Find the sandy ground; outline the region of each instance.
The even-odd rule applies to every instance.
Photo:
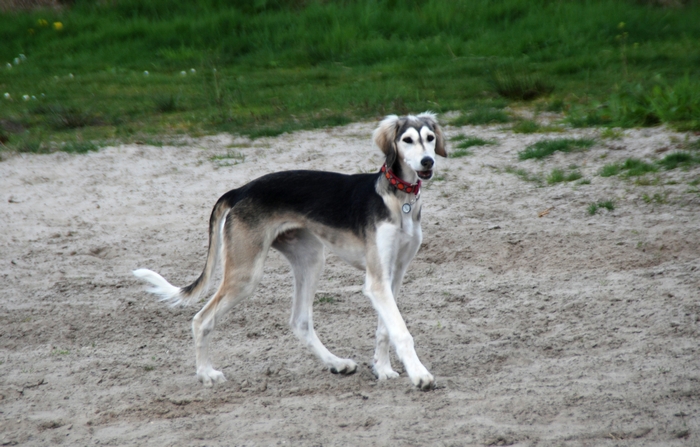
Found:
[[[444,127],[448,138],[461,133],[497,140],[497,145],[474,148],[472,156],[439,160],[439,176],[423,191],[424,244],[409,270],[399,304],[414,337],[419,356],[438,380],[436,391],[415,391],[394,357],[400,379],[377,383],[370,372],[376,317],[361,289],[363,274],[330,255],[317,297],[315,320],[320,338],[338,355],[354,357],[361,369],[349,378],[331,375],[297,340],[287,326],[292,291],[290,269],[279,253],[271,253],[257,294],[218,326],[213,339],[214,362],[228,377],[227,383],[205,390],[196,379],[189,322],[199,306],[172,309],[156,301],[130,273],[135,268],[152,268],[177,285],[186,285],[201,273],[207,245],[207,222],[212,205],[221,194],[263,174],[283,169],[320,169],[351,173],[376,171],[383,161],[369,139],[375,123],[359,123],[340,128],[255,140],[221,135],[163,147],[136,145],[105,148],[98,153],[15,156],[0,163],[0,276],[3,286],[0,308],[0,445],[246,445],[346,446],[351,445],[700,446],[700,194],[689,182],[700,177],[700,167],[648,175],[645,187],[628,178],[597,176],[602,165],[632,156],[655,160],[682,145],[686,136],[661,129],[629,130],[618,140],[600,140],[590,151],[555,155],[544,161],[518,161],[517,152],[534,141],[563,134],[518,135],[492,127]],[[574,164],[591,184],[538,185],[506,171],[508,165],[537,175]],[[589,203],[613,199],[616,208],[589,215]],[[597,136],[598,130],[570,131],[567,136]]]

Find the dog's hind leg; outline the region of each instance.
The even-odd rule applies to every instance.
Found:
[[[316,288],[325,263],[324,248],[322,242],[310,232],[306,230],[299,229],[289,231],[279,237],[272,247],[278,250],[287,258],[291,265],[294,278],[294,296],[290,324],[296,336],[311,349],[311,350],[329,369],[333,374],[353,374],[357,369],[357,365],[352,359],[341,359],[330,352],[319,339],[313,327],[313,301]]]
[[[224,247],[223,278],[218,290],[202,309],[193,318],[192,327],[195,344],[197,376],[205,386],[210,386],[215,382],[222,382],[226,380],[222,372],[214,369],[212,365],[209,350],[209,340],[217,322],[221,317],[244,299],[252,295],[262,276],[264,262],[270,244],[264,242],[264,236],[259,234],[239,234],[245,231],[238,228],[238,237],[230,237],[230,230],[224,237]]]

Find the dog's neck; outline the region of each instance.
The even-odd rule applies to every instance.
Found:
[[[417,176],[413,170],[409,168],[414,174],[414,182],[407,181],[394,171],[392,167],[388,167],[386,163],[382,166],[381,171],[391,186],[392,186],[398,190],[410,194],[415,194],[417,198],[420,193],[421,181]]]
[[[387,165],[396,176],[402,180],[409,183],[416,183],[420,182],[416,173],[414,169],[403,160],[402,160],[400,154],[389,167],[387,163]]]

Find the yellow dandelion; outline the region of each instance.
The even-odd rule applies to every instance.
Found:
[[[48,26],[48,21],[44,19],[41,19],[37,20],[37,25],[40,27],[44,27]]]
[[[61,31],[63,28],[63,24],[60,22],[54,22],[53,24],[53,28],[57,31]]]

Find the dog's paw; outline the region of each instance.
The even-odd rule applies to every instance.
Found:
[[[349,375],[354,374],[357,370],[357,364],[353,361],[349,359],[341,359],[328,367],[331,373],[336,374]]]
[[[372,366],[372,371],[378,380],[382,380],[393,379],[399,377],[399,373],[393,370],[390,365],[380,367],[376,364]]]
[[[210,367],[205,368],[201,368],[197,373],[198,379],[202,382],[205,387],[211,387],[214,383],[218,383],[225,382],[226,379],[223,373]]]
[[[434,378],[426,369],[424,373],[423,373],[410,376],[411,381],[415,386],[421,390],[426,391],[434,389],[436,385]]]

